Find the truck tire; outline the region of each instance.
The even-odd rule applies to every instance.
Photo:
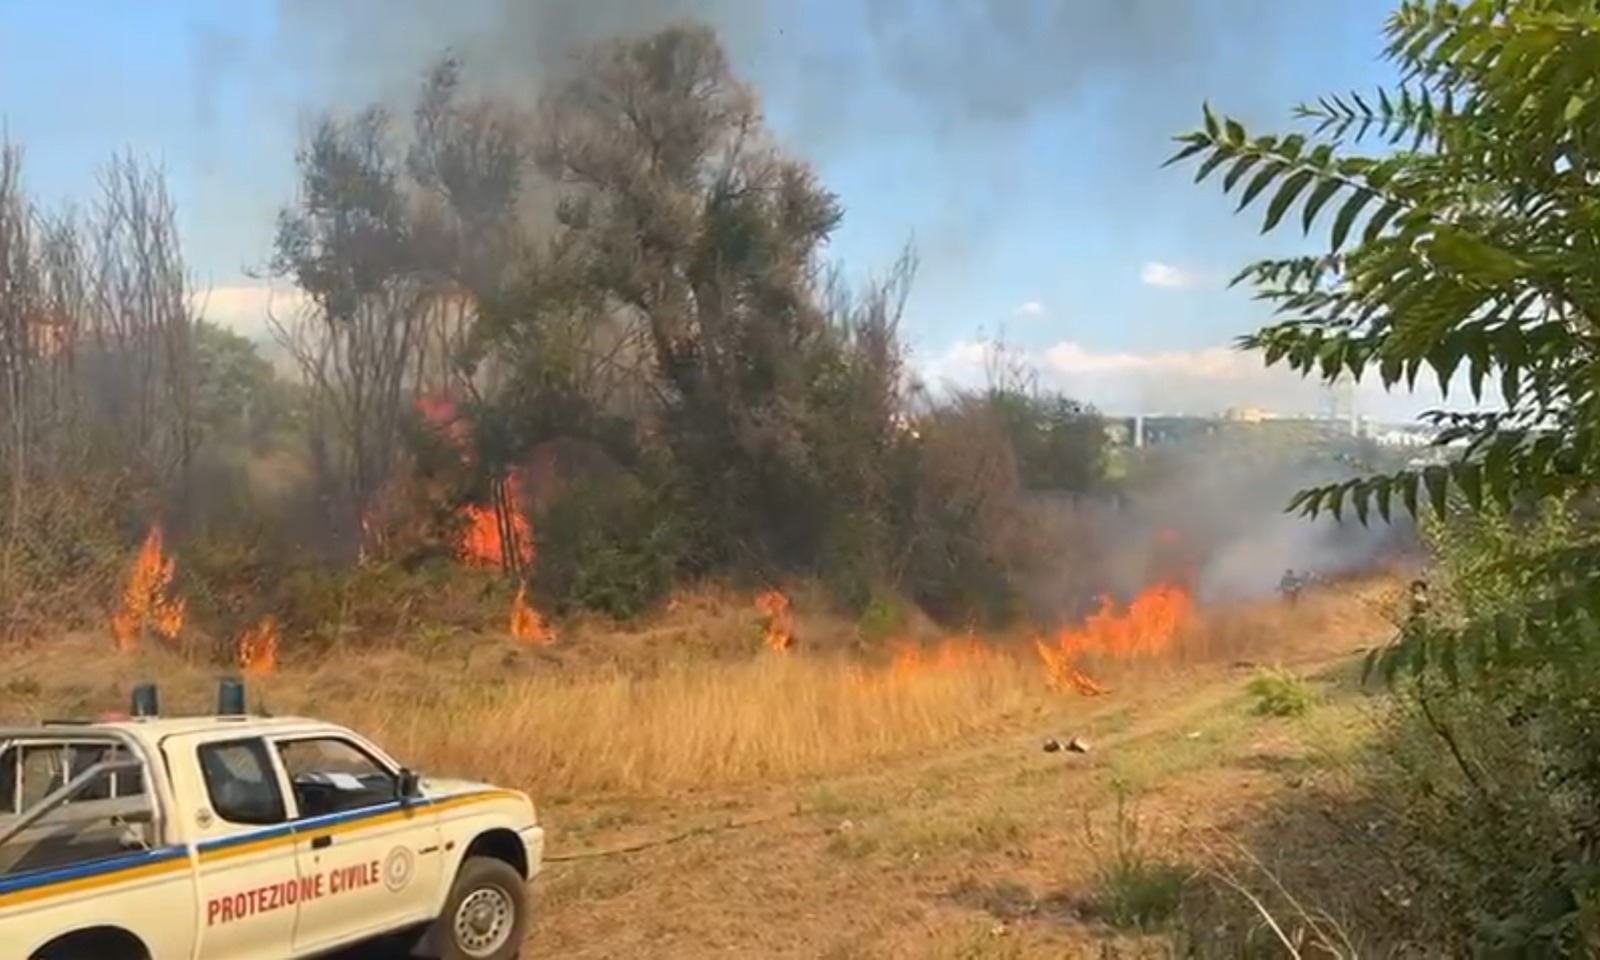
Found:
[[[514,960],[520,953],[526,934],[530,913],[524,877],[514,868],[500,859],[475,856],[464,860],[429,939],[438,960]]]
[[[71,933],[61,936],[32,954],[28,960],[150,960],[150,953],[143,943],[131,933],[117,928],[96,928]]]

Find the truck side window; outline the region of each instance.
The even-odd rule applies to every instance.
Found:
[[[43,741],[11,743],[0,755],[0,813],[20,813],[104,760],[121,758],[126,755],[120,747],[102,742]],[[133,770],[107,774],[84,784],[68,803],[140,796],[146,793],[140,772]]]
[[[305,818],[367,808],[396,801],[398,781],[390,770],[354,743],[333,736],[280,741],[278,747],[284,767],[290,777],[300,817]]]
[[[75,797],[75,801],[98,800],[139,796],[145,793],[141,772],[136,769],[107,774],[85,785],[84,789]],[[75,778],[100,762],[124,759],[127,755],[123,748],[107,744],[74,744],[68,746],[67,775],[69,779]]]
[[[250,739],[200,745],[197,754],[208,796],[214,813],[225,822],[242,825],[270,825],[284,822],[287,818],[285,804],[266,743],[259,739]]]

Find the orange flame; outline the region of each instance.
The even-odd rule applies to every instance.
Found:
[[[786,652],[792,648],[794,641],[790,601],[781,591],[773,589],[762,593],[756,598],[755,605],[763,616],[763,641],[767,648],[777,652]]]
[[[960,637],[951,637],[931,649],[909,642],[900,644],[890,668],[891,676],[902,679],[932,671],[957,672],[991,661],[996,655],[993,649],[975,636],[970,634]]]
[[[869,670],[859,665],[850,668],[849,679],[854,687],[867,691],[883,691],[932,674],[958,674],[992,662],[1002,655],[991,646],[972,634],[959,637],[952,637],[933,647],[927,647],[911,641],[897,643],[892,661],[884,668]]]
[[[1101,696],[1109,692],[1107,688],[1077,667],[1072,656],[1050,647],[1042,641],[1037,641],[1037,649],[1045,665],[1047,683],[1052,690],[1062,691],[1071,690],[1085,697]]]
[[[509,556],[522,570],[530,567],[535,559],[534,538],[519,495],[521,477],[514,469],[504,479],[505,502],[509,531],[502,530],[500,519],[494,507],[473,505],[464,509],[462,531],[456,545],[457,557],[471,566],[500,567]],[[470,424],[459,414],[456,402],[445,393],[418,397],[415,404],[418,415],[457,448],[464,461],[470,459]],[[512,542],[508,545],[504,543],[508,532]]]
[[[466,456],[468,437],[468,425],[465,419],[460,416],[455,401],[446,393],[439,393],[420,397],[414,402],[417,413],[428,425],[441,433],[462,451],[462,455]]]
[[[165,556],[162,531],[159,526],[152,526],[136,558],[121,596],[120,604],[112,619],[112,632],[118,651],[129,652],[137,647],[144,630],[148,629],[166,640],[174,640],[182,629],[186,613],[186,602],[172,594],[171,589],[176,569],[175,560]]]
[[[1045,665],[1047,679],[1053,690],[1073,689],[1088,696],[1106,692],[1105,688],[1082,672],[1076,663],[1085,655],[1120,661],[1152,658],[1170,652],[1179,634],[1194,621],[1196,613],[1193,601],[1188,592],[1177,586],[1162,584],[1142,592],[1120,614],[1110,597],[1102,597],[1100,610],[1086,619],[1082,625],[1060,631],[1051,642],[1036,640],[1036,648]]]
[[[554,642],[555,636],[542,616],[527,600],[526,585],[520,585],[512,605],[510,616],[509,631],[512,637],[527,644],[543,646]]]
[[[484,506],[469,506],[465,508],[464,527],[457,545],[458,557],[471,566],[498,567],[505,561],[504,536],[496,509]],[[536,557],[531,526],[520,507],[519,498],[511,495],[512,485],[508,483],[509,523],[511,538],[511,555],[522,569],[530,567]]]
[[[266,616],[259,623],[242,634],[237,642],[237,660],[242,670],[247,676],[259,678],[271,676],[277,670],[280,639],[279,624],[276,617]]]

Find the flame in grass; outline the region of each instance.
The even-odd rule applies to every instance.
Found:
[[[890,675],[900,679],[906,679],[931,672],[957,672],[992,661],[996,655],[992,648],[971,634],[963,637],[949,638],[931,649],[909,642],[899,644],[890,667]]]
[[[757,596],[755,604],[763,616],[763,642],[768,649],[778,652],[787,652],[793,647],[795,638],[793,628],[790,600],[780,591],[773,589],[764,592]]]
[[[173,593],[172,586],[176,571],[175,559],[166,556],[162,531],[159,526],[152,526],[135,560],[112,620],[112,633],[119,652],[130,652],[137,648],[145,629],[168,641],[175,639],[182,629],[186,614],[186,602]]]
[[[513,602],[510,615],[509,632],[513,638],[531,645],[543,646],[554,642],[554,633],[536,608],[528,601],[526,585],[520,585]]]
[[[255,626],[244,632],[238,640],[236,653],[240,668],[248,677],[263,678],[273,675],[277,670],[280,641],[280,627],[276,617],[266,616]]]
[[[1108,688],[1078,668],[1072,655],[1064,653],[1047,645],[1042,641],[1037,641],[1037,649],[1045,665],[1047,683],[1052,690],[1075,692],[1082,696],[1091,697],[1104,695],[1109,692]]]
[[[881,692],[934,675],[958,675],[995,662],[1004,655],[989,644],[970,634],[949,638],[934,646],[925,646],[908,640],[896,645],[893,657],[887,666],[872,669],[859,665],[851,666],[848,676],[852,687],[867,692]]]
[[[1133,599],[1124,610],[1119,611],[1111,597],[1102,597],[1099,611],[1089,617],[1079,626],[1062,630],[1050,639],[1036,640],[1036,648],[1045,665],[1047,680],[1054,690],[1074,690],[1086,695],[1098,695],[1106,692],[1105,688],[1082,671],[1077,662],[1085,656],[1123,662],[1153,658],[1169,653],[1182,631],[1195,621],[1196,609],[1191,595],[1181,587],[1164,583],[1145,590]]]

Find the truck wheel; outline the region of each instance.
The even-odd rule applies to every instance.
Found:
[[[526,934],[529,912],[525,881],[517,870],[503,861],[488,857],[470,857],[461,867],[431,938],[441,960],[512,960],[519,955]]]

